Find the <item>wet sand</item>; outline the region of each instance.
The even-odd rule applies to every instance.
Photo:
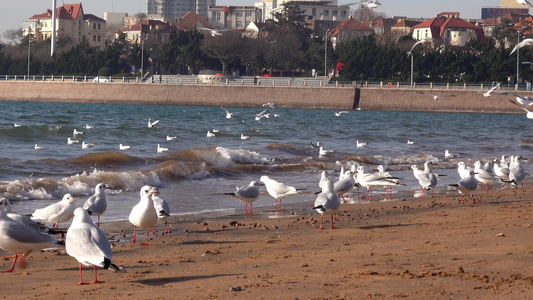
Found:
[[[477,204],[462,204],[458,195],[452,194],[427,198],[357,204],[343,204],[335,217],[335,230],[327,222],[324,230],[318,230],[320,215],[309,208],[282,211],[283,218],[260,218],[258,213],[253,220],[244,220],[244,204],[241,214],[225,220],[205,219],[199,216],[171,220],[172,232],[167,236],[156,235],[147,248],[139,244],[145,240],[145,232],[138,236],[138,244],[130,243],[132,230],[128,222],[107,223],[102,226],[113,242],[113,262],[124,267],[128,273],[119,273],[98,269],[98,278],[105,283],[78,286],[78,262],[64,253],[47,252],[30,254],[25,270],[17,266],[14,272],[0,274],[4,298],[61,299],[86,298],[185,299],[389,299],[398,298],[421,299],[523,299],[530,297],[533,291],[533,207],[532,188],[527,188],[525,193],[518,189],[516,195],[513,190],[477,191]],[[86,267],[83,273],[85,282],[93,281],[93,268]],[[12,259],[1,259],[0,268],[8,269]]]

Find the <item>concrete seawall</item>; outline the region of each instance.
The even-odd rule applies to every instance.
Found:
[[[138,83],[118,83],[64,82],[0,81],[0,100],[17,101],[39,101],[62,102],[142,104],[163,105],[187,105],[241,107],[258,107],[267,102],[273,102],[279,107],[336,109],[341,110],[348,110],[359,108],[367,110],[414,111],[449,112],[517,113],[526,113],[520,108],[511,104],[508,100],[514,100],[514,96],[494,94],[490,97],[484,97],[479,91],[471,90],[423,89],[373,88],[335,87],[297,87],[275,86],[193,85]],[[438,101],[433,99],[432,94],[439,95]],[[532,96],[532,92],[519,93]]]

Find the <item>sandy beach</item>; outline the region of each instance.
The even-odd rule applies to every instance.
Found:
[[[7,299],[23,298],[42,299],[104,298],[169,299],[390,299],[398,298],[419,299],[525,299],[531,296],[533,288],[533,249],[530,236],[533,232],[532,188],[527,188],[525,192],[506,189],[487,192],[476,191],[477,204],[462,204],[458,194],[362,204],[343,204],[335,217],[335,228],[318,230],[320,215],[308,207],[282,211],[283,218],[264,218],[244,219],[244,204],[241,214],[235,216],[235,222],[206,219],[200,216],[170,220],[172,231],[170,235],[161,237],[159,232],[148,247],[141,246],[146,233],[138,235],[138,244],[131,244],[132,229],[129,223],[107,223],[102,226],[113,243],[113,262],[124,267],[128,273],[119,273],[98,269],[98,278],[105,283],[78,286],[78,262],[62,252],[30,253],[25,270],[17,264],[15,272],[0,274],[2,281],[2,296]],[[83,273],[85,282],[93,281],[93,268],[85,267]],[[2,259],[0,268],[7,270],[13,261],[7,257]]]

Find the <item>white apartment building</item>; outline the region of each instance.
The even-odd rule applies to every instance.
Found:
[[[216,28],[232,29],[243,30],[252,22],[258,22],[261,18],[261,10],[254,6],[210,6],[209,11],[208,22]]]
[[[272,13],[282,11],[285,4],[291,2],[295,2],[300,8],[303,12],[304,17],[305,15],[305,20],[310,21],[314,20],[333,21],[337,21],[341,22],[347,20],[349,16],[350,7],[346,5],[337,6],[337,0],[323,1],[325,0],[300,0],[296,1],[292,0],[279,0],[275,9],[273,9]]]
[[[216,6],[216,0],[147,0],[147,12],[148,18],[160,20],[164,22],[170,22],[175,21],[184,16],[190,11],[193,11],[206,20],[208,17],[209,6]]]

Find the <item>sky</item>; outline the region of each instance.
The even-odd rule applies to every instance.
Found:
[[[466,19],[481,18],[481,7],[498,7],[501,0],[448,0],[444,1],[440,0],[378,0],[382,5],[375,10],[384,13],[389,17],[396,16],[403,16],[417,18],[423,17],[430,18],[435,16],[441,12],[460,12],[462,18]],[[20,0],[14,1],[2,0],[0,3],[0,10],[3,14],[0,18],[0,38],[5,42],[2,35],[8,30],[22,27],[22,22],[34,15],[43,13],[52,6],[52,0]],[[84,2],[80,0],[57,0],[58,7],[66,3],[82,3],[85,12],[103,18],[105,12],[125,12],[129,15],[134,15],[139,12],[146,12],[146,0],[92,0]],[[217,5],[233,5],[231,6],[244,5],[251,6],[260,0],[217,0]],[[356,2],[358,0],[338,0],[339,5]]]

